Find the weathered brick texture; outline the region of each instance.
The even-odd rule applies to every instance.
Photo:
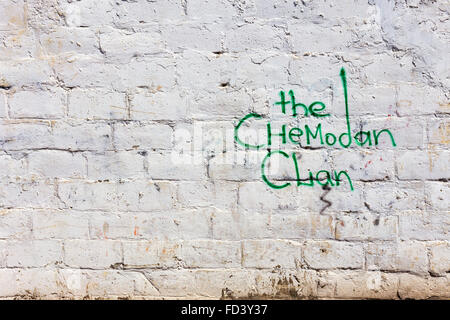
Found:
[[[5,0],[0,5],[0,298],[207,298],[388,299],[433,298],[450,299],[449,118],[449,5],[444,1],[377,0],[290,1],[280,0],[137,0],[133,1]],[[373,145],[341,147],[338,143],[328,146],[315,139],[307,146],[304,133],[301,144],[283,143],[281,135],[272,136],[273,144],[257,150],[244,148],[235,141],[233,130],[247,113],[256,113],[263,118],[242,125],[241,138],[266,143],[266,121],[270,121],[273,132],[322,124],[323,132],[346,132],[345,98],[339,73],[342,66],[346,70],[351,133],[388,128],[395,139],[395,146],[384,132]],[[279,91],[293,91],[299,103],[323,102],[330,116],[322,118],[305,117],[301,108],[297,117],[281,113]],[[309,172],[343,170],[351,177],[354,191],[346,180],[333,188],[298,186],[291,154],[299,161],[299,181],[307,181]],[[266,166],[276,184],[290,183],[289,187],[273,190],[261,178],[261,161],[273,150],[284,150],[290,159]]]

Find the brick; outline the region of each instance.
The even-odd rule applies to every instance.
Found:
[[[119,214],[112,214],[108,212],[96,211],[94,212],[90,212],[88,219],[89,233],[91,238],[96,239],[110,239],[131,238],[141,234],[142,232],[137,226],[137,215]],[[134,235],[134,230],[136,230],[136,235]],[[139,220],[140,224],[143,221]]]
[[[217,58],[213,53],[205,54],[204,55],[191,50],[185,50],[180,58],[181,62],[177,63],[177,70],[180,75],[177,83],[182,87],[192,88],[197,90],[201,89],[206,90],[209,88],[221,86],[219,84],[230,82],[231,78],[231,73],[227,69],[227,63],[230,58],[226,55],[221,55]],[[207,69],[207,73],[202,72]]]
[[[384,84],[388,82],[386,79],[389,79],[389,82],[412,82],[415,80],[415,73],[413,68],[412,59],[409,57],[398,58],[387,52],[383,52],[375,55],[370,54],[370,59],[374,63],[363,65],[364,61],[368,58],[362,57],[358,61],[362,70],[361,71],[361,77],[366,78],[369,84]],[[384,68],[378,68],[381,64]]]
[[[55,271],[57,272],[55,281],[56,281],[58,286],[56,292],[61,296],[67,296],[77,298],[86,297],[87,293],[88,279],[87,275],[88,271],[79,269],[72,269],[67,268],[63,269],[56,269]]]
[[[425,299],[437,296],[448,299],[449,295],[448,290],[448,284],[450,280],[448,275],[444,277],[434,277],[426,278],[415,275],[407,274],[401,274],[399,277],[399,283],[398,294],[401,299]]]
[[[333,27],[318,26],[314,24],[301,24],[293,23],[288,25],[288,30],[291,35],[290,40],[290,46],[295,53],[303,54],[309,52],[320,53],[334,51],[344,51],[351,43],[351,35],[346,32],[341,26],[331,26]],[[275,43],[273,47],[278,48]]]
[[[430,272],[436,275],[443,275],[450,270],[450,246],[448,242],[442,242],[436,243],[431,245],[430,252],[431,252],[430,257]]]
[[[129,241],[123,242],[124,258],[124,263],[125,267],[136,268],[171,268],[178,266],[180,262],[181,248],[182,244],[176,241],[158,240],[156,241]]]
[[[407,271],[419,274],[428,274],[428,262],[426,246],[422,243],[418,242],[400,242],[395,244],[369,244],[367,250],[367,266],[369,270],[396,271],[396,272]]]
[[[422,210],[425,206],[425,196],[424,192],[425,186],[423,182],[413,181],[399,181],[394,188],[395,200],[392,204],[392,208],[397,211],[412,210]]]
[[[257,48],[261,50],[272,50],[283,51],[287,50],[288,44],[286,38],[283,36],[285,31],[276,25],[259,24],[255,23],[250,23],[228,30],[225,34],[224,46],[231,52],[245,52],[253,48]]]
[[[194,181],[206,179],[206,166],[202,163],[195,163],[194,161],[184,162],[179,161],[179,158],[173,153],[164,153],[150,152],[147,157],[148,165],[148,174],[152,179],[177,180],[192,180]]]
[[[166,270],[160,269],[156,269],[150,272],[148,271],[145,272],[146,276],[155,286],[159,291],[161,295],[175,297],[180,297],[192,295],[192,288],[197,287],[194,285],[195,275],[198,271],[194,270],[181,269],[176,271],[172,269]],[[184,281],[180,281],[181,278]]]
[[[5,123],[0,123],[0,138],[3,150],[20,150],[40,148],[47,148],[52,146],[52,142],[51,129],[49,123],[35,121],[37,122]]]
[[[283,240],[247,240],[243,242],[242,265],[247,268],[289,268],[294,269],[301,259],[302,249],[301,243]]]
[[[14,209],[9,210],[5,210],[1,211],[0,216],[0,239],[25,239],[27,240],[31,238],[32,231],[33,227],[31,216],[31,212],[26,210]]]
[[[434,119],[430,120],[429,119],[427,131],[428,137],[428,143],[433,147],[440,146],[444,147],[450,143],[449,137],[450,131],[450,122],[445,119],[443,120]]]
[[[101,271],[91,270],[86,274],[89,281],[87,288],[87,294],[94,297],[103,297],[107,295],[113,295],[121,297],[130,297],[141,294],[143,295],[158,296],[158,292],[148,281],[142,273],[116,270]]]
[[[85,240],[76,239],[72,240],[64,240],[64,263],[71,267],[82,268],[103,269],[111,267],[111,266],[122,262],[122,246],[120,242],[111,240]]]
[[[77,123],[57,122],[52,128],[52,138],[53,142],[52,145],[54,148],[75,151],[82,150],[103,151],[112,149],[112,138],[111,127],[106,123]]]
[[[0,207],[15,208],[58,208],[61,203],[57,197],[55,191],[55,186],[54,181],[46,180],[20,179],[17,181],[3,181],[0,185],[0,192],[4,195],[0,199]]]
[[[316,210],[320,212],[324,209],[323,213],[330,212],[360,212],[364,206],[363,201],[363,194],[364,190],[362,185],[354,181],[352,182],[354,190],[351,190],[347,181],[346,181],[338,187],[334,188],[334,186],[328,193],[317,186],[310,188],[301,190],[301,192],[305,194],[306,201],[302,199],[298,201],[302,204],[302,200],[308,203],[308,207],[312,210]],[[323,201],[315,201],[313,200],[321,197],[332,203],[328,208],[328,202]],[[311,199],[306,197],[311,193]],[[307,190],[309,191],[302,191]]]
[[[0,30],[4,30],[25,29],[26,27],[26,5],[23,0],[15,1],[13,3],[2,3],[0,7],[1,8],[0,21],[2,21],[0,25]]]
[[[30,268],[32,269],[0,269],[2,284],[0,291],[0,296],[5,297],[13,297],[19,295],[28,299],[54,299],[58,297],[65,296],[69,297],[77,293],[78,297],[86,296],[84,295],[82,290],[75,290],[67,288],[67,284],[72,282],[68,270],[46,269]],[[81,283],[82,287],[84,284],[82,281]]]
[[[233,64],[237,67],[238,72],[230,75],[230,82],[233,86],[242,87],[246,87],[253,89],[264,87],[268,83],[276,82],[281,84],[288,83],[289,74],[288,70],[290,61],[286,55],[280,54],[273,56],[266,53],[260,53],[258,52],[251,56],[244,56],[240,58]],[[224,74],[228,74],[225,71]]]
[[[97,37],[94,30],[85,28],[77,28],[72,26],[66,27],[57,26],[58,27],[41,34],[40,35],[40,43],[45,54],[51,56],[65,56],[73,54],[78,54],[91,55],[93,56],[101,54],[99,50]],[[75,11],[70,13],[75,14]]]
[[[377,212],[381,213],[386,212],[390,212],[393,210],[399,211],[423,209],[425,206],[425,201],[424,186],[423,182],[417,181],[401,181],[397,183],[387,182],[372,182],[364,184],[364,205],[369,212]]]
[[[428,240],[447,240],[450,228],[450,219],[447,211],[437,212],[436,213],[419,211],[405,211],[399,215],[399,235],[401,239]]]
[[[25,153],[17,152],[7,154],[0,154],[0,160],[2,164],[0,168],[0,176],[5,177],[26,176],[28,172],[28,165]]]
[[[174,149],[186,152],[189,151],[202,151],[212,155],[218,158],[217,161],[221,161],[223,156],[231,157],[234,154],[222,154],[225,148],[233,148],[234,139],[233,134],[233,126],[230,122],[221,120],[223,121],[195,121],[192,125],[180,123],[174,129],[175,143],[175,147]]]
[[[358,88],[355,88],[348,92],[349,108],[350,115],[375,116],[378,118],[383,118],[395,116],[397,111],[396,102],[396,89],[391,85],[386,85],[368,86],[362,85]],[[342,91],[342,86],[337,86],[333,88],[333,94],[338,96],[331,110],[332,114],[337,116],[344,117],[345,115],[345,106]]]
[[[443,106],[445,103],[445,99],[443,96],[441,91],[436,88],[417,83],[406,84],[405,83],[398,86],[397,91],[396,112],[401,116],[428,115],[445,111],[444,110]]]
[[[0,296],[3,297],[13,296],[17,294],[18,293],[16,279],[16,272],[18,272],[14,269],[10,269],[2,268],[0,270],[1,277],[0,278]]]
[[[241,217],[241,215],[236,209],[226,210],[220,210],[218,209],[213,211],[210,218],[211,226],[211,238],[219,240],[241,240],[241,234],[244,238],[244,236],[241,231],[241,225],[245,223]]]
[[[161,213],[153,213],[150,215],[146,213],[123,213],[113,214],[102,212],[94,212],[89,214],[89,222],[91,238],[106,239],[115,239],[162,240],[167,239],[171,240],[182,239],[190,239],[209,238],[211,231],[210,220],[214,210],[210,209],[202,210],[167,210]]]
[[[107,152],[103,154],[98,154],[88,153],[85,155],[87,160],[87,174],[88,178],[96,180],[113,180],[121,178],[124,179],[143,177],[147,176],[147,162],[145,156],[135,151],[130,151],[126,152]]]
[[[8,113],[7,108],[7,99],[6,95],[2,94],[0,94],[0,118],[6,118]]]
[[[259,213],[249,210],[241,210],[237,213],[231,212],[225,212],[221,215],[225,215],[229,218],[224,222],[223,216],[220,220],[213,218],[213,233],[215,236],[218,234],[217,230],[221,230],[221,234],[226,232],[229,233],[235,228],[237,233],[234,237],[246,239],[289,239],[294,240],[317,239],[334,239],[335,233],[335,229],[333,223],[333,217],[325,215],[318,215],[314,212],[300,212],[293,210],[284,210],[275,214]]]
[[[118,209],[129,211],[143,211],[164,210],[173,208],[176,195],[176,186],[170,182],[162,181],[135,181],[131,182],[125,182],[119,183],[117,187],[118,205]]]
[[[330,78],[337,76],[338,69],[335,65],[335,58],[331,57],[326,57],[319,55],[313,55],[309,53],[304,53],[303,59],[293,59],[289,64],[288,68],[290,76],[289,75],[288,82],[301,84],[311,91],[323,91],[327,89],[336,87],[336,94],[333,94],[334,99],[339,99],[339,96],[343,96],[342,86],[337,78]],[[343,99],[339,103],[339,108],[344,108]],[[339,100],[335,100],[337,104]]]
[[[116,207],[117,201],[117,187],[114,183],[106,182],[83,182],[81,183],[68,181],[58,184],[58,195],[65,207],[78,210],[112,209]]]
[[[389,182],[383,183],[374,182],[372,183],[364,183],[364,205],[368,211],[373,212],[389,212],[393,207],[396,202],[395,185],[393,182]]]
[[[119,68],[112,64],[104,64],[100,57],[88,57],[74,56],[69,59],[70,63],[68,63],[64,60],[59,61],[55,64],[54,69],[60,80],[67,88],[79,88],[83,89],[96,87],[100,88],[112,89],[115,85],[118,89],[120,86],[120,75],[118,74]]]
[[[82,213],[74,212],[63,210],[34,210],[30,213],[33,230],[32,228],[33,239],[89,239],[89,220],[87,215]]]
[[[353,214],[339,217],[336,226],[336,239],[341,240],[360,240],[358,241],[367,240],[371,241],[374,240],[392,240],[396,239],[398,232],[398,218],[395,216],[381,216],[370,214],[364,214],[358,215]]]
[[[399,152],[396,158],[396,163],[399,179],[428,179],[435,180],[448,178],[448,167],[449,153],[445,151],[440,152],[436,151],[431,150],[427,151],[411,151]]]
[[[100,43],[101,49],[109,60],[128,62],[133,58],[160,54],[164,52],[164,43],[161,37],[161,34],[157,32],[147,32],[127,33],[112,29],[107,32],[100,34]]]
[[[310,299],[317,296],[317,273],[311,270],[277,270],[274,272],[255,272],[250,279],[255,281],[254,287],[243,294],[236,287],[236,295],[232,291],[231,296],[235,295],[244,298],[261,298],[284,299]]]
[[[272,225],[272,214],[266,214],[257,210],[249,209],[239,209],[238,213],[234,211],[228,213],[228,224],[231,224],[227,233],[232,235],[236,239],[269,239],[273,236]],[[213,234],[219,227],[217,222],[216,224],[213,218]]]
[[[237,14],[237,9],[233,4],[226,1],[218,0],[202,0],[194,2],[188,2],[186,8],[188,16],[193,19],[197,19],[200,18],[209,20],[210,19],[212,20],[221,17],[227,19],[231,18]]]
[[[142,23],[147,23],[161,21],[176,21],[183,18],[185,13],[182,4],[176,0],[169,0],[163,3],[143,1],[133,2],[128,2],[116,7],[112,12],[119,12],[121,18],[115,19],[115,23],[119,25],[129,26],[132,25],[138,25]],[[95,8],[92,12],[93,18],[95,18],[96,11]]]
[[[244,89],[238,90],[228,88],[226,81],[214,90],[211,89],[206,92],[188,92],[188,99],[187,103],[189,107],[188,112],[189,118],[205,120],[214,120],[231,118],[235,118],[237,114],[247,114],[252,103],[250,95]],[[220,107],[226,105],[226,108]]]
[[[443,182],[425,182],[425,196],[427,208],[434,211],[444,211],[449,209],[450,187],[447,183]]]
[[[156,89],[156,92],[140,91],[134,94],[131,99],[130,114],[132,120],[177,120],[183,117],[186,107],[187,102],[182,93],[174,91],[162,92],[157,91],[162,89]]]
[[[86,159],[79,153],[72,153],[63,151],[43,150],[35,151],[28,155],[29,173],[37,176],[53,178],[82,178],[86,176]]]
[[[0,268],[6,268],[6,263],[8,251],[7,248],[7,242],[5,241],[0,241]]]
[[[206,268],[235,268],[241,266],[241,246],[240,242],[234,241],[197,240],[189,240],[183,242],[181,249],[181,259],[184,265],[189,268],[197,268],[201,267]]]
[[[305,263],[311,268],[316,269],[352,268],[354,269],[361,268],[364,263],[364,255],[362,246],[359,244],[348,243],[344,242],[326,241],[308,241],[305,246],[303,254]]]
[[[272,237],[291,239],[333,239],[335,235],[335,230],[332,216],[322,215],[318,215],[314,212],[305,212],[303,213],[294,212],[287,214],[278,214],[274,215],[270,218],[271,222]]]
[[[394,166],[394,155],[392,151],[361,151],[357,152],[348,150],[333,151],[332,155],[334,163],[338,167],[348,163],[349,167],[347,171],[350,177],[355,180],[361,180],[365,181],[376,180],[393,180],[395,175]]]
[[[257,17],[268,19],[272,18],[285,17],[298,17],[299,11],[296,7],[296,4],[291,2],[280,2],[277,6],[273,5],[270,1],[259,1],[255,2],[254,15]]]
[[[162,37],[166,43],[168,48],[173,52],[181,52],[186,49],[192,49],[200,51],[217,52],[222,52],[222,41],[225,33],[223,30],[224,24],[219,22],[199,24],[196,20],[195,22],[189,21],[184,21],[176,24],[165,24],[161,26],[161,31]]]
[[[34,34],[29,28],[28,30],[22,29],[16,29],[14,30],[4,31],[0,31],[0,39],[2,40],[2,44],[0,46],[1,61],[7,61],[13,59],[26,59],[30,57],[30,52],[35,52],[37,49],[37,44],[35,39]]]
[[[55,84],[55,80],[53,76],[53,72],[49,64],[43,60],[37,60],[28,58],[28,59],[17,61],[10,60],[6,61],[0,61],[0,83],[2,87],[11,87],[34,86],[38,86],[42,84]]]
[[[116,149],[121,150],[141,149],[145,150],[156,149],[171,149],[173,142],[173,132],[170,126],[162,124],[150,124],[128,123],[114,123],[114,144]]]
[[[178,183],[177,196],[177,201],[181,206],[192,207],[208,207],[213,206],[217,208],[232,208],[236,206],[237,199],[236,184],[225,182],[216,183],[206,182],[198,182],[184,181]]]
[[[70,91],[69,95],[68,116],[75,119],[91,119],[95,120],[100,119],[128,119],[128,109],[126,105],[126,98],[125,94],[107,90],[96,89],[86,90],[74,89]]]
[[[112,23],[113,19],[113,14],[110,12],[113,8],[113,4],[108,2],[103,3],[99,4],[92,0],[88,0],[86,1],[77,2],[73,3],[69,3],[62,8],[64,13],[65,19],[66,24],[72,27],[83,27],[105,25]]]
[[[396,276],[388,273],[360,271],[349,271],[341,272],[329,271],[319,279],[319,286],[324,285],[323,289],[319,287],[318,294],[326,298],[338,297],[344,299],[372,298],[373,299],[396,299],[397,296],[398,280]],[[331,292],[327,292],[327,286],[332,286],[334,290]]]
[[[58,63],[55,67],[56,72],[63,83],[68,87],[90,88],[97,87],[112,89],[123,91],[132,88],[142,87],[148,88],[152,91],[171,88],[175,83],[174,62],[167,58],[159,58],[155,60],[148,61],[134,60],[126,64],[105,64],[100,58],[92,57],[73,57],[70,64],[64,63]]]
[[[48,265],[54,265],[62,262],[62,257],[63,251],[61,242],[52,240],[30,240],[26,241],[16,241],[7,243],[7,253],[6,262],[8,267],[44,267]]]
[[[140,60],[132,61],[125,65],[121,65],[118,69],[118,82],[114,83],[114,87],[120,89],[141,87],[150,89],[150,91],[156,91],[163,90],[167,92],[175,85],[175,62],[169,58],[157,58],[149,60]],[[150,115],[141,112],[137,114],[132,112],[132,119],[139,119],[144,118],[148,119]],[[177,97],[176,95],[172,95],[171,98],[178,102],[182,102],[181,97]],[[146,111],[147,107],[139,105],[137,111]],[[171,104],[169,106],[165,100],[157,102],[166,103],[165,106],[175,107]]]
[[[279,209],[293,209],[297,207],[296,189],[293,187],[285,188],[284,192],[276,192],[262,182],[248,182],[244,183],[241,183],[239,187],[239,203],[243,208],[264,210],[281,208]]]

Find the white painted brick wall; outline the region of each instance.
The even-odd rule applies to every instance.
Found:
[[[0,298],[226,298],[380,298],[384,299],[437,298],[450,299],[449,74],[448,5],[440,1],[372,0],[367,1],[171,0],[102,1],[4,0],[0,4]],[[328,146],[314,140],[307,147],[304,133],[300,144],[281,144],[281,137],[273,136],[273,146],[247,151],[234,140],[234,129],[245,114],[256,113],[264,117],[241,126],[240,139],[267,144],[266,124],[269,120],[275,134],[286,128],[322,125],[323,132],[346,132],[345,101],[339,73],[343,66],[346,71],[351,131],[390,129],[397,146],[382,134],[378,145],[343,148],[338,144]],[[318,185],[297,187],[294,162],[279,155],[265,168],[275,184],[291,183],[288,188],[272,189],[261,178],[261,163],[270,150],[296,154],[300,179],[308,179],[309,172],[343,170],[350,175],[354,191],[346,181],[327,190]],[[329,118],[295,117],[280,112],[279,92],[294,90],[297,103],[324,102]]]

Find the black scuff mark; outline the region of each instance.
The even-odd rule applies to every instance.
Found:
[[[325,198],[326,195],[331,191],[331,187],[327,184],[326,184],[322,186],[322,188],[325,192],[320,196],[320,200],[327,204],[321,209],[320,214],[322,214],[326,209],[332,205],[332,202],[326,199]]]

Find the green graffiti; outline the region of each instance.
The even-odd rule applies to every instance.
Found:
[[[238,133],[239,129],[244,122],[248,119],[253,117],[254,118],[258,119],[262,118],[262,116],[258,114],[254,113],[249,113],[251,114],[248,114],[240,120],[234,130],[234,138],[237,143],[249,149],[259,149],[265,146],[263,145],[256,145],[256,146],[245,143],[241,141],[238,135]]]
[[[282,143],[285,144],[286,144],[286,127],[284,124],[282,127],[282,132],[280,133],[272,133],[271,126],[270,122],[268,123],[267,124],[267,129],[268,145],[270,146],[272,143],[272,136],[280,136],[282,139]]]
[[[320,123],[316,126],[316,130],[314,135],[308,125],[305,125],[306,139],[308,145],[312,144],[311,143],[310,138],[311,137],[314,139],[316,139],[318,135],[320,139],[320,143],[323,144],[323,140],[321,127],[321,123]]]
[[[324,110],[326,107],[324,103],[320,101],[316,101],[312,103],[311,103],[309,107],[309,110],[312,116],[317,117],[326,117],[331,115],[329,114],[320,114],[317,112]],[[321,108],[314,109],[314,105],[315,106],[320,104]]]
[[[324,103],[320,101],[315,101],[311,103],[308,108],[304,103],[296,103],[296,99],[293,91],[289,89],[288,93],[291,100],[286,101],[284,90],[279,92],[280,97],[280,101],[276,102],[275,105],[280,105],[282,113],[286,115],[286,105],[291,105],[292,115],[294,117],[298,116],[297,109],[298,107],[302,107],[304,116],[307,117],[311,115],[314,117],[326,117],[331,115],[329,114],[320,114],[319,112],[324,110],[326,107]],[[313,108],[316,106],[321,106],[318,108]]]
[[[341,68],[340,75],[343,87],[344,92],[345,106],[345,114],[346,120],[347,132],[346,133],[342,133],[339,137],[339,142],[342,147],[347,148],[349,147],[352,141],[351,136],[350,120],[349,117],[348,103],[347,88],[346,73],[344,68]],[[348,137],[348,144],[343,144],[342,141],[342,137],[345,135],[349,136]]]
[[[339,186],[341,181],[340,178],[341,174],[344,174],[348,180],[350,187],[352,191],[354,190],[352,182],[350,178],[350,177],[346,171],[340,171],[338,174],[335,170],[335,181],[337,182],[337,186]]]
[[[374,139],[375,141],[375,145],[378,145],[378,139],[379,135],[383,132],[386,132],[389,136],[391,140],[393,146],[395,147],[396,145],[395,141],[391,132],[387,129],[383,129],[377,133],[376,130],[373,130]]]
[[[268,152],[268,153],[265,157],[262,162],[261,167],[262,178],[264,182],[272,188],[277,189],[281,189],[286,187],[290,185],[290,183],[289,182],[282,185],[276,185],[270,181],[268,179],[265,174],[265,165],[267,160],[269,160],[272,155],[277,153],[282,155],[287,158],[289,158],[289,155],[285,153],[286,152],[279,150],[275,150],[277,151]]]
[[[268,153],[263,160],[261,166],[261,172],[263,181],[270,187],[276,189],[281,189],[289,186],[292,183],[276,184],[268,179],[265,170],[266,164],[274,154],[279,154],[286,159],[290,158],[288,154],[281,150],[277,150],[271,151],[270,148],[274,143],[275,138],[281,147],[285,145],[292,144],[303,147],[309,146],[313,144],[327,146],[339,146],[343,148],[348,148],[353,145],[360,147],[370,147],[378,145],[381,138],[388,139],[391,143],[393,147],[397,146],[393,135],[390,130],[384,128],[379,130],[374,129],[369,131],[360,131],[353,135],[351,127],[350,118],[346,72],[342,66],[339,73],[342,85],[345,105],[345,114],[346,128],[345,132],[331,132],[324,126],[320,122],[314,125],[305,124],[303,127],[290,127],[286,124],[281,125],[281,128],[273,128],[271,122],[267,122],[265,128],[266,142],[262,144],[250,144],[242,141],[239,137],[239,130],[246,121],[252,119],[258,120],[264,118],[260,115],[255,113],[250,113],[244,116],[238,123],[234,130],[234,138],[237,143],[247,149],[257,149],[268,148]],[[298,116],[320,118],[331,116],[326,111],[326,105],[320,101],[315,101],[309,104],[297,102],[293,90],[288,91],[289,100],[286,100],[286,96],[285,91],[279,91],[280,100],[273,104],[277,106],[281,106],[281,113],[287,114],[290,105],[290,114],[293,118]],[[292,159],[293,167],[296,173],[296,183],[298,187],[303,186],[314,186],[315,182],[319,185],[325,187],[337,187],[341,185],[342,177],[346,178],[351,190],[354,190],[351,179],[347,172],[343,170],[330,172],[326,170],[320,170],[314,174],[309,171],[307,179],[300,179],[300,169],[298,161],[294,153],[292,153]]]
[[[295,152],[291,154],[292,161],[295,169],[296,179],[296,183],[298,187],[303,186],[312,187],[315,185],[315,181],[318,185],[325,186],[340,186],[341,182],[341,174],[346,176],[351,190],[353,190],[353,185],[351,180],[347,172],[343,171],[337,172],[338,171],[331,172],[326,170],[320,169],[315,175],[312,171],[307,172],[309,178],[305,179],[302,179],[300,174],[301,168],[299,165]],[[278,185],[273,182],[269,180],[265,173],[266,163],[274,154],[281,154],[285,159],[289,159],[289,155],[285,152],[280,150],[276,150],[268,153],[262,162],[261,168],[263,181],[272,188],[277,189],[281,189],[286,187],[290,185],[290,182],[287,182],[281,185]]]

